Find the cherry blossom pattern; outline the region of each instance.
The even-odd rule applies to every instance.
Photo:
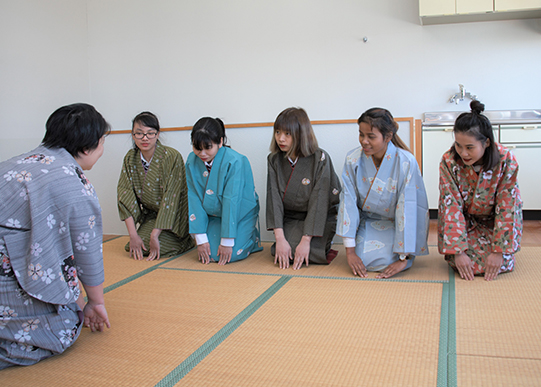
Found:
[[[76,327],[72,329],[67,329],[59,331],[58,334],[60,338],[60,341],[65,345],[69,346],[73,341],[75,337],[77,331]]]
[[[8,306],[0,305],[0,330],[5,328],[5,327],[10,319],[14,317],[17,317],[17,313],[12,309]]]
[[[40,320],[36,318],[37,319],[30,319],[23,323],[22,326],[23,330],[27,332],[35,330],[37,329],[40,322]]]
[[[56,277],[57,276],[53,273],[53,269],[49,268],[45,271],[43,271],[43,274],[41,278],[43,282],[45,282],[47,285],[51,283]]]
[[[56,219],[55,221],[54,216],[55,215],[51,214],[47,216],[47,225],[51,230],[56,223]]]
[[[6,180],[7,181],[11,181],[11,180],[16,178],[17,174],[17,172],[12,170],[10,171],[9,171],[3,176]]]
[[[83,251],[87,249],[88,248],[84,245],[89,242],[89,234],[85,232],[82,232],[78,235],[77,240],[78,240],[75,244],[77,250]]]
[[[20,341],[18,342],[23,343],[26,341],[30,341],[31,339],[30,333],[24,330],[19,330],[14,336],[15,340]]]
[[[39,278],[43,276],[42,266],[39,263],[35,265],[31,263],[30,263],[28,267],[28,276],[32,278],[35,281],[39,279]]]

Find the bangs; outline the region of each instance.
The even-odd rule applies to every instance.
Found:
[[[209,133],[205,130],[199,130],[194,133],[192,133],[192,145],[196,150],[200,151],[204,149],[208,149],[213,147],[214,142]]]

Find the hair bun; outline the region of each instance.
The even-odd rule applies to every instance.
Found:
[[[470,104],[470,106],[472,113],[480,114],[484,112],[485,107],[486,106],[479,101],[475,100],[473,100]]]

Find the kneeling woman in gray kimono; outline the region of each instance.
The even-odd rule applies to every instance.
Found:
[[[271,249],[271,253],[275,258],[274,262],[284,269],[288,268],[292,259],[294,270],[300,269],[303,263],[329,264],[338,252],[330,249],[336,228],[336,218],[341,187],[329,155],[319,147],[309,119],[305,111],[299,108],[288,108],[279,114],[274,124],[274,136],[270,146],[271,153],[268,158],[267,208],[266,213],[267,229],[274,230],[276,242]]]
[[[341,197],[338,221],[337,234],[343,237],[348,263],[355,275],[366,277],[367,271],[381,271],[376,278],[388,278],[411,267],[415,256],[428,254],[427,242],[428,232],[428,202],[422,177],[416,159],[397,134],[398,125],[389,111],[381,108],[372,108],[362,114],[358,121],[360,147],[350,151],[347,155],[342,175],[343,191]]]
[[[73,344],[80,334],[83,323],[94,331],[101,331],[110,325],[104,304],[103,289],[104,276],[102,250],[102,232],[101,209],[93,187],[84,175],[83,170],[90,170],[103,153],[104,136],[110,131],[109,125],[91,105],[75,104],[60,108],[51,115],[46,124],[46,134],[40,147],[0,163],[0,258],[2,263],[0,270],[0,369],[15,365],[30,365],[48,357],[59,354]],[[79,286],[81,281],[89,299],[85,305]]]

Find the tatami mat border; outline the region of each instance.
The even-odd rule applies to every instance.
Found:
[[[108,286],[104,290],[104,294],[111,291],[136,279],[141,277],[159,268],[163,265],[167,263],[192,251],[194,249],[191,249],[183,253],[172,257],[171,257],[144,270],[122,280],[118,282]]]
[[[114,237],[113,237],[109,239],[103,241],[102,243],[104,244],[108,242],[113,241],[117,239],[125,237],[125,235],[119,235]]]
[[[437,387],[457,387],[457,366],[456,343],[456,320],[455,297],[455,274],[452,268],[449,267],[449,281],[443,284],[440,324],[440,336],[439,345],[438,364]]]
[[[196,366],[221,343],[243,323],[251,316],[280,289],[293,277],[289,276],[282,276],[263,293],[205,343],[195,351],[185,360],[165,377],[161,381],[156,384],[156,387],[166,387],[173,386],[177,383],[189,372]]]
[[[292,278],[301,278],[358,281],[374,281],[412,283],[437,283],[442,284],[442,298],[438,363],[437,386],[442,387],[446,386],[457,387],[456,325],[455,294],[455,272],[449,267],[449,280],[422,280],[400,279],[385,279],[350,277],[314,276],[268,273],[234,272],[215,270],[205,270],[161,267],[167,263],[191,251],[172,257],[116,283],[104,288],[104,294],[158,269],[183,271],[264,276],[271,276],[280,277],[276,282],[241,312],[158,383],[156,387],[166,387],[173,386],[177,383],[209,354]]]
[[[402,279],[392,279],[362,278],[357,276],[345,277],[321,276],[299,275],[268,273],[246,272],[238,272],[214,270],[192,269],[181,268],[159,267],[163,270],[175,270],[182,271],[201,272],[230,274],[269,276],[285,277],[298,278],[321,279],[339,280],[362,281],[370,281],[393,282],[418,283],[434,283],[445,284],[449,282],[444,280],[424,280]]]

